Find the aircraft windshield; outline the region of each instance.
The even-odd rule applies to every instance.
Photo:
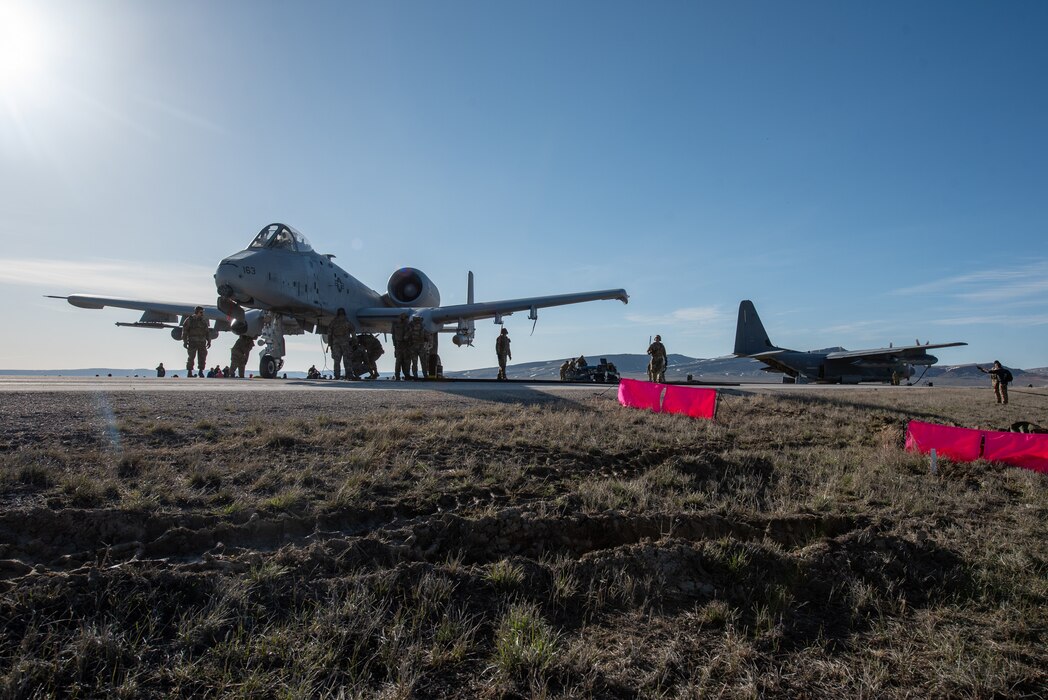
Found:
[[[307,239],[301,234],[292,228],[282,224],[271,224],[260,231],[249,246],[250,249],[278,249],[301,252],[308,252],[313,250]]]

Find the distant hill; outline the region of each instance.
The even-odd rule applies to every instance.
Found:
[[[109,375],[123,377],[156,377],[155,369],[86,368],[78,369],[30,370],[0,370],[0,376],[35,376],[82,377],[105,376]]]
[[[666,375],[668,381],[686,381],[690,374],[695,381],[720,382],[780,382],[782,374],[762,371],[763,364],[756,360],[728,357],[701,359],[670,353]],[[930,367],[921,381],[948,386],[977,386],[990,384],[987,376],[977,370],[974,364],[960,365],[937,365]],[[117,377],[155,377],[155,369],[85,368],[79,369],[36,370],[0,370],[0,376],[104,377],[110,375]],[[507,375],[512,379],[559,379],[559,368],[565,359],[551,360],[511,365],[507,366]],[[587,357],[588,362],[597,363],[603,357],[616,366],[623,377],[646,379],[648,356],[639,354],[609,354],[611,355]],[[1026,370],[1011,368],[1015,379],[1013,386],[1048,387],[1048,366]],[[448,377],[494,379],[497,375],[497,367],[489,367],[445,373]],[[287,371],[288,378],[305,378],[305,371]],[[186,376],[183,368],[169,369],[168,377],[175,375]],[[993,362],[979,363],[987,368]]]
[[[695,381],[726,382],[779,382],[783,374],[763,371],[764,365],[757,360],[729,357],[702,359],[676,354],[669,354],[666,375],[667,381],[686,381],[689,374]],[[936,365],[929,368],[922,380],[947,386],[968,386],[989,385],[988,377],[971,364],[963,365]],[[508,365],[506,374],[512,379],[557,379],[563,359]],[[623,377],[646,379],[648,356],[639,354],[611,354],[611,355],[587,357],[588,362],[597,363],[603,357],[616,366]],[[1025,386],[1031,384],[1036,387],[1048,386],[1048,368],[1026,370],[1011,368],[1015,379],[1014,386]],[[497,366],[462,371],[445,373],[450,377],[471,378],[496,378]],[[832,351],[840,348],[827,348],[819,351]],[[986,368],[992,363],[981,363]]]

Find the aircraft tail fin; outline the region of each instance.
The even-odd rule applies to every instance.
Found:
[[[748,356],[779,349],[772,344],[752,302],[744,299],[740,304],[739,308],[734,350],[735,356]]]

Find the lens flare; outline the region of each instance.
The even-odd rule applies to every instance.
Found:
[[[30,96],[39,90],[44,77],[46,58],[46,42],[42,26],[36,17],[17,5],[3,2],[0,6],[0,98],[17,99]]]

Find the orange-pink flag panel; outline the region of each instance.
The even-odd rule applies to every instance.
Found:
[[[648,409],[656,412],[660,412],[661,396],[664,385],[622,378],[619,384],[618,396],[620,404],[630,407]]]
[[[713,419],[715,414],[717,394],[715,389],[667,385],[662,405],[663,412],[683,414],[697,418]]]
[[[1048,473],[1048,434],[1028,434],[1004,432],[987,432],[983,456],[988,460],[996,461],[1033,470],[1044,473]]]
[[[939,456],[944,456],[956,461],[973,461],[980,458],[982,436],[984,431],[925,423],[917,421],[912,421],[908,424],[905,449],[925,453],[934,448]]]

